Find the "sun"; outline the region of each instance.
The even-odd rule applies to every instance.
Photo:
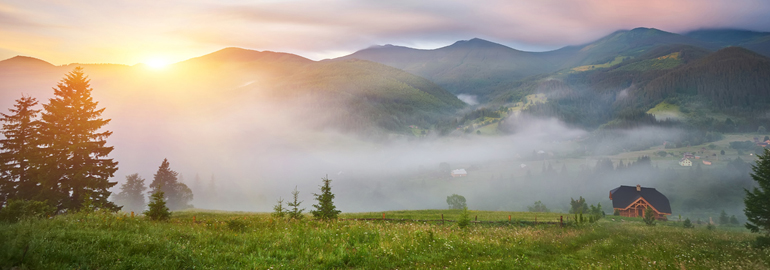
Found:
[[[166,68],[170,63],[170,62],[164,59],[160,58],[153,58],[145,61],[144,64],[148,66],[150,69],[157,70],[161,70]]]

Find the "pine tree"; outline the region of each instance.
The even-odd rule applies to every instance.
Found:
[[[50,99],[48,104],[43,105],[44,111],[41,116],[40,133],[40,141],[44,157],[39,175],[44,192],[44,196],[54,203],[58,210],[79,210],[87,199],[96,207],[116,211],[121,208],[107,200],[111,193],[109,189],[118,183],[109,181],[117,169],[118,162],[107,157],[115,147],[106,146],[106,139],[113,133],[109,131],[97,132],[111,120],[99,118],[105,109],[97,109],[98,102],[94,101],[91,95],[90,81],[84,73],[82,67],[78,67],[64,77],[54,90],[54,98]]]
[[[14,103],[14,108],[10,109],[11,115],[1,113],[0,121],[4,122],[2,132],[4,137],[0,142],[0,209],[9,200],[33,200],[39,193],[39,186],[33,175],[31,162],[40,161],[40,154],[38,145],[36,141],[39,123],[36,119],[37,115],[40,111],[32,108],[38,103],[35,98],[23,96]]]
[[[153,194],[159,191],[163,191],[166,195],[168,199],[168,207],[172,210],[179,210],[193,207],[189,203],[193,198],[192,191],[183,183],[179,183],[177,180],[178,173],[170,169],[170,163],[165,158],[158,170],[154,175],[153,181],[150,185],[151,191]]]
[[[304,217],[301,213],[306,209],[299,209],[299,207],[302,202],[303,201],[298,201],[298,197],[299,193],[296,186],[292,193],[293,197],[293,202],[287,203],[287,205],[292,208],[291,209],[288,213],[289,214],[289,218],[294,219],[300,220]]]
[[[145,199],[144,192],[147,188],[145,185],[145,179],[142,178],[136,173],[126,176],[126,182],[121,185],[121,192],[115,195],[115,199],[116,203],[121,204],[124,211],[130,211],[139,212],[145,208]]]
[[[166,206],[166,202],[164,199],[164,191],[157,191],[151,195],[151,201],[148,205],[149,210],[145,211],[144,215],[148,217],[152,220],[161,221],[170,219],[171,214],[170,209]]]
[[[754,187],[752,191],[745,189],[746,195],[744,199],[745,207],[744,212],[747,218],[746,228],[756,233],[761,233],[765,235],[757,240],[769,241],[770,235],[770,150],[764,148],[764,153],[758,156],[756,164],[752,166],[753,173],[751,173],[751,177],[758,183],[758,187]]]
[[[729,224],[729,218],[725,211],[723,210],[722,210],[719,217],[719,224],[721,225],[725,225]]]
[[[283,206],[284,200],[281,198],[279,198],[276,205],[273,207],[274,211],[271,215],[274,217],[279,218],[283,218],[287,212],[285,208],[283,208]]]
[[[313,218],[324,220],[332,220],[336,219],[338,215],[341,211],[337,210],[333,202],[335,195],[331,192],[331,188],[330,183],[332,180],[327,177],[323,178],[322,179],[324,185],[320,186],[321,192],[320,194],[314,193],[315,198],[318,202],[318,204],[312,206],[316,209],[309,212],[315,217]]]

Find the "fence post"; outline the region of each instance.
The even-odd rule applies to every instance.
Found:
[[[509,222],[511,222],[511,215],[509,215]]]
[[[563,227],[564,226],[563,221],[563,216],[560,216],[560,226]]]
[[[476,214],[475,219],[475,221],[478,221],[478,218]]]
[[[193,223],[196,223],[196,216],[193,216]]]
[[[134,218],[134,211],[131,211],[131,218]]]
[[[442,225],[444,225],[445,224],[444,219],[443,212],[441,215]]]
[[[385,220],[385,213],[382,213],[382,220]]]

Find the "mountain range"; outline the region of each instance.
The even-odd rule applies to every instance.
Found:
[[[78,64],[56,66],[39,59],[20,56],[0,61],[0,106],[9,107],[22,93],[45,99],[52,95],[51,87],[76,65],[84,67],[93,84],[95,97],[118,115],[132,115],[132,109],[140,108],[155,117],[189,113],[221,113],[238,108],[267,104],[282,114],[291,115],[297,124],[317,129],[331,129],[361,134],[408,134],[411,126],[430,127],[439,121],[454,117],[468,106],[455,96],[461,94],[475,96],[482,106],[495,107],[518,102],[528,95],[542,92],[550,97],[546,105],[532,107],[531,112],[556,116],[586,128],[596,128],[616,118],[624,110],[648,110],[663,102],[676,103],[682,108],[700,108],[699,112],[732,116],[749,126],[764,121],[760,118],[770,103],[770,33],[735,30],[699,30],[679,35],[647,27],[615,32],[591,43],[545,52],[525,52],[492,42],[476,38],[431,50],[424,50],[392,45],[373,46],[336,59],[314,61],[293,54],[230,48],[174,64],[162,72],[152,72],[142,65]]]

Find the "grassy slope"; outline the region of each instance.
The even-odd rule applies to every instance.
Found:
[[[18,266],[22,269],[192,269],[305,269],[358,268],[363,269],[426,268],[567,269],[607,268],[614,269],[662,268],[667,269],[731,268],[766,269],[770,266],[770,250],[759,250],[748,247],[755,235],[727,230],[710,231],[703,228],[687,229],[671,226],[646,226],[637,220],[625,221],[605,219],[596,224],[581,227],[535,226],[490,226],[472,225],[464,231],[453,225],[445,225],[405,222],[347,221],[324,223],[312,221],[290,222],[272,219],[267,214],[178,212],[171,221],[162,223],[116,215],[102,214],[58,216],[50,220],[33,220],[11,225],[0,223],[0,264],[5,269]],[[196,215],[197,223],[191,222]]]
[[[679,106],[665,102],[661,102],[651,109],[646,112],[653,115],[657,118],[655,119],[664,120],[668,118],[671,119],[680,119],[684,116],[679,109]]]
[[[571,69],[571,72],[580,72],[592,70],[602,68],[606,68],[614,66],[621,63],[621,62],[626,59],[631,57],[628,56],[618,56],[613,59],[613,60],[606,63],[593,65],[586,65],[575,67]]]

